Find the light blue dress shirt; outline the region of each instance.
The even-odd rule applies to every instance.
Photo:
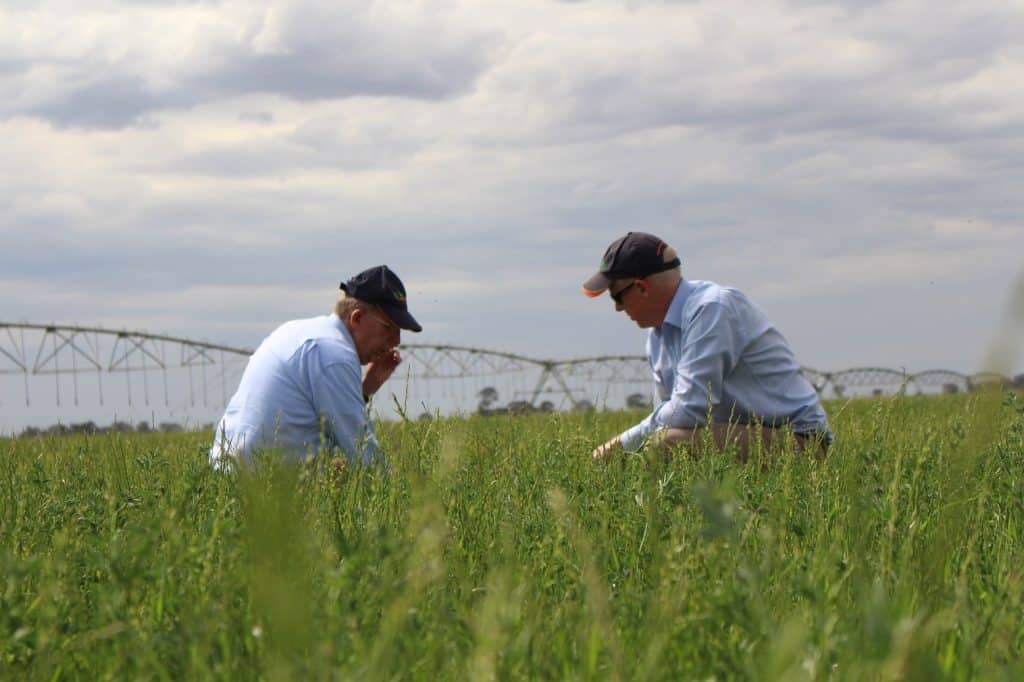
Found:
[[[691,428],[707,425],[709,412],[713,423],[749,423],[759,421],[767,426],[789,425],[795,433],[818,434],[831,442],[827,418],[814,388],[804,376],[786,340],[769,321],[763,312],[739,291],[706,281],[683,279],[677,289],[662,325],[649,331],[646,348],[655,384],[655,409],[647,418],[620,435],[621,443],[627,451],[637,450],[655,431],[666,428]]]
[[[253,454],[257,449],[276,448],[294,462],[324,452],[340,451],[350,460],[369,464],[381,461],[382,457],[362,393],[362,370],[354,343],[343,322],[334,314],[287,322],[271,333],[251,356],[238,388],[217,427],[214,443],[209,454],[213,466],[221,466],[221,457],[237,457],[251,463]]]

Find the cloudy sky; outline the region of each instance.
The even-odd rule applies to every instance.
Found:
[[[556,358],[642,351],[642,335],[605,300],[585,300],[579,289],[609,242],[630,229],[655,232],[681,251],[686,276],[740,287],[764,308],[793,344],[802,363],[829,371],[859,365],[980,370],[1024,262],[1024,2],[1003,0],[875,2],[458,1],[216,3],[6,0],[0,14],[0,320],[124,327],[250,347],[281,321],[329,311],[339,281],[370,265],[387,262],[402,276],[425,332],[407,341],[463,344]]]

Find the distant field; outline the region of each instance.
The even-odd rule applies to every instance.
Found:
[[[695,460],[634,456],[606,467],[591,464],[590,448],[638,419],[637,412],[455,419],[385,424],[381,436],[393,469],[336,473],[262,465],[248,476],[218,474],[206,464],[209,433],[137,434],[0,441],[0,677],[39,679],[699,679],[1024,679],[1024,398],[995,393],[967,396],[901,398],[828,404],[838,442],[824,464],[784,453],[741,465],[726,453]]]

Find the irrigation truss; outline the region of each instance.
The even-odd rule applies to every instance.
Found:
[[[194,421],[215,419],[234,391],[252,349],[145,332],[67,325],[0,322],[0,410],[52,415],[51,420],[76,412],[103,413],[103,408],[117,406],[121,414],[157,414]],[[567,409],[640,406],[649,401],[652,374],[642,355],[610,355],[571,359],[542,359],[501,351],[455,345],[403,344],[404,363],[389,384],[396,411],[425,413],[496,409]],[[967,392],[987,382],[1010,383],[1008,378],[990,374],[965,374],[950,370],[931,370],[912,374],[888,368],[868,367],[829,372],[803,367],[804,374],[823,397],[925,393]]]

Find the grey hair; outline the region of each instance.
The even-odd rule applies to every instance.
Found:
[[[334,312],[340,319],[345,320],[351,312],[358,309],[364,311],[369,310],[371,305],[359,299],[349,296],[346,292],[341,292],[334,306]]]

